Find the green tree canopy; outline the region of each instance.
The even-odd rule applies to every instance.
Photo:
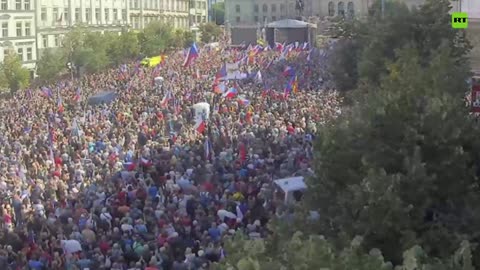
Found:
[[[212,15],[214,22],[218,25],[224,25],[225,15],[225,4],[224,2],[220,2],[212,5]]]
[[[466,38],[465,32],[451,28],[450,23],[451,17],[449,13],[450,5],[449,0],[427,0],[425,4],[418,9],[409,10],[405,4],[397,1],[393,2],[387,1],[384,21],[381,18],[380,1],[376,1],[371,8],[369,17],[364,21],[343,21],[338,24],[337,35],[341,36],[339,44],[335,49],[336,53],[330,66],[332,74],[339,90],[351,90],[356,88],[358,81],[368,82],[378,85],[383,75],[388,74],[388,65],[396,59],[395,51],[407,45],[411,45],[418,49],[420,58],[420,64],[427,65],[435,55],[431,54],[443,43],[447,42],[452,49],[452,56],[459,57],[466,57],[471,47]]]
[[[62,72],[65,71],[66,65],[66,58],[63,50],[51,48],[43,50],[41,58],[37,62],[37,68],[36,72],[40,79],[46,81],[52,80]]]
[[[160,54],[171,47],[175,47],[179,45],[174,43],[174,34],[171,26],[158,21],[153,21],[146,26],[144,30],[140,35],[140,39],[141,49],[142,53],[147,56],[155,56]]]
[[[362,237],[355,237],[343,251],[338,251],[321,235],[305,235],[300,232],[296,232],[284,240],[274,252],[268,247],[272,245],[271,240],[249,240],[241,235],[237,235],[231,240],[226,243],[227,255],[226,260],[213,266],[213,270],[269,270],[273,269],[286,270],[310,270],[314,269],[323,270],[394,270],[392,263],[386,262],[380,250],[372,249],[367,253],[362,250]],[[416,270],[420,269],[451,270],[473,270],[472,263],[472,247],[467,241],[463,241],[457,251],[440,260],[428,256],[420,246],[414,246],[405,251],[402,255],[402,264],[396,267],[395,270]]]
[[[211,42],[218,41],[223,32],[221,28],[217,25],[214,23],[209,23],[203,24],[199,26],[199,28],[201,35],[201,41],[205,43],[209,43]]]
[[[22,62],[16,53],[12,50],[8,50],[8,52],[5,56],[3,61],[0,65],[0,72],[1,74],[0,79],[4,79],[4,83],[0,83],[9,88],[12,93],[16,92],[17,90],[22,89],[28,85],[30,80],[30,75],[28,70],[22,66]]]

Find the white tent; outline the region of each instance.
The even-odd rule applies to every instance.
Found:
[[[275,185],[282,190],[285,194],[285,203],[287,203],[292,200],[291,199],[294,191],[302,191],[307,189],[307,186],[304,181],[304,177],[300,176],[301,177],[293,177],[274,180]]]
[[[204,117],[207,119],[209,118],[210,110],[210,106],[208,103],[204,102],[200,102],[192,106],[192,107],[195,111],[195,119],[201,118]]]
[[[163,85],[164,79],[163,77],[158,77],[154,78],[155,85]]]

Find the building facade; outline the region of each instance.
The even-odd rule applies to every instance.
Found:
[[[209,5],[208,0],[191,0],[190,3],[190,12],[189,10],[190,18],[190,25],[193,27],[198,27],[199,24],[206,23],[208,20],[208,11]]]
[[[0,25],[1,29],[0,34],[0,62],[2,61],[9,50],[14,50],[22,60],[22,62],[27,68],[32,69],[35,67],[35,62],[37,58],[36,45],[36,27],[34,5],[34,0],[0,0]]]
[[[227,0],[225,3],[225,19],[231,26],[262,24],[283,19],[294,19],[300,16],[296,8],[296,0]],[[370,6],[376,1],[374,0],[304,0],[304,8],[302,17],[310,18],[312,17],[320,19],[341,15],[353,17],[361,17],[366,15]],[[396,0],[406,3],[409,7],[422,4],[425,0]]]

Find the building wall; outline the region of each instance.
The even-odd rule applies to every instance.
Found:
[[[192,26],[197,26],[200,24],[208,22],[208,11],[209,7],[208,0],[191,0],[190,3],[190,9],[189,13],[190,17],[190,22]]]
[[[36,47],[36,41],[35,37],[36,33],[35,16],[33,4],[33,0],[0,0],[0,61],[3,61],[7,51],[11,49],[17,52],[23,63],[27,68],[32,69],[35,67],[35,62],[37,58]]]

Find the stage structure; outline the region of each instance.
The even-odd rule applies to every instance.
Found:
[[[306,22],[297,20],[289,19],[284,19],[267,24],[266,31],[266,39],[268,43],[272,48],[275,46],[275,42],[288,44],[296,42],[302,43],[307,42],[311,45],[315,46],[316,36],[316,30],[317,26],[313,24]]]

